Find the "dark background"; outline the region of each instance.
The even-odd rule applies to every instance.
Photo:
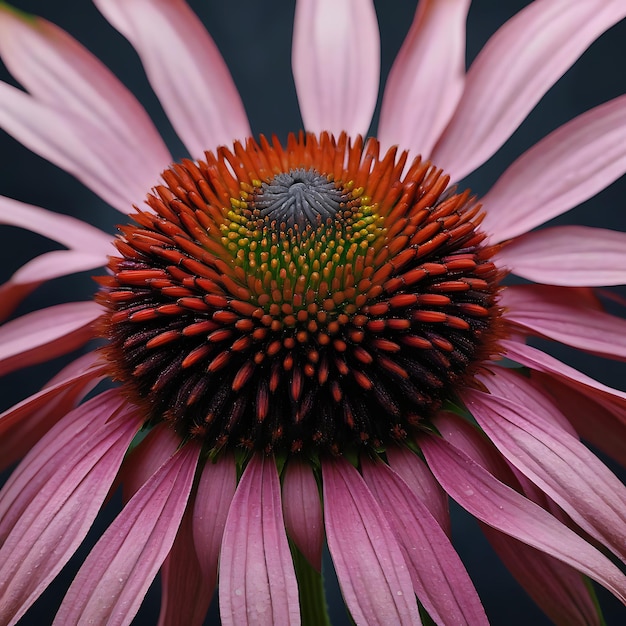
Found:
[[[190,0],[190,4],[205,23],[228,64],[245,105],[254,133],[275,133],[281,138],[302,127],[290,68],[290,57],[294,2],[282,0],[236,0],[229,2]],[[626,21],[602,35],[544,98],[519,129],[498,153],[464,182],[480,195],[484,194],[512,160],[553,129],[587,109],[626,92]],[[164,136],[175,158],[187,156],[143,74],[140,62],[128,42],[110,26],[88,0],[14,0],[13,6],[44,17],[62,26],[103,60],[143,103]],[[121,216],[65,172],[28,151],[0,130],[0,194],[79,217],[111,232]],[[475,522],[465,512],[453,509],[454,541],[477,587],[493,625],[541,625],[549,623],[500,564],[481,535]],[[626,230],[626,177],[553,223],[572,223]],[[522,0],[474,0],[468,19],[467,46],[468,66],[493,31],[529,2]],[[382,86],[413,17],[416,0],[381,0],[376,3],[381,32]],[[0,254],[0,282],[5,280],[26,261],[56,245],[39,236],[10,227],[2,227]],[[69,300],[89,299],[95,286],[86,274],[52,281],[38,289],[18,310],[19,314]],[[0,411],[35,391],[60,367],[71,359],[66,357],[0,379]],[[626,369],[622,363],[612,363],[559,346],[548,346],[552,353],[605,383],[625,389]],[[66,587],[89,549],[86,544],[21,623],[32,625],[49,623]],[[154,585],[136,620],[136,624],[156,624],[158,613],[158,588]],[[624,623],[624,608],[607,593],[599,591],[608,624]],[[336,588],[329,591],[333,624],[339,625],[348,623]],[[115,513],[116,502],[106,510],[90,537],[94,542]],[[0,79],[14,82],[1,64]],[[370,133],[376,131],[377,112]]]

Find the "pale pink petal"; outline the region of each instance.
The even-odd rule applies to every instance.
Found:
[[[125,453],[141,422],[134,408],[126,403],[116,392],[107,392],[76,409],[76,416],[58,423],[31,452],[10,478],[1,493],[2,509],[0,535],[4,540],[0,552],[0,613],[6,620],[19,618],[47,586],[73,554],[87,533],[106,496]]]
[[[433,436],[427,436],[420,439],[420,446],[432,471],[451,497],[478,519],[495,528],[571,566],[604,586],[626,604],[626,578],[613,563],[589,544],[543,509],[500,481],[461,450],[446,441]]]
[[[107,262],[107,258],[103,255],[94,254],[77,250],[55,250],[43,254],[22,265],[11,277],[8,282],[0,285],[0,320],[6,319],[23,299],[45,281],[67,275],[84,271],[91,270],[104,266]]]
[[[197,493],[193,510],[193,536],[195,548],[200,567],[211,591],[215,585],[217,579],[220,550],[229,509],[237,486],[236,465],[235,460],[232,455],[225,453],[220,455],[215,461],[207,460],[200,475],[197,487]]]
[[[447,624],[489,624],[477,593],[459,557],[446,534],[425,505],[401,478],[382,462],[377,463],[367,460],[362,460],[362,469],[364,480],[378,502],[397,539],[409,570],[414,589],[420,601],[436,623]]]
[[[402,552],[382,510],[357,470],[344,459],[322,461],[323,495],[327,542],[345,602],[355,622],[361,624],[386,626],[390,624],[420,624],[410,574]]]
[[[205,150],[213,150],[219,145],[232,145],[234,140],[247,138],[251,133],[244,108],[228,69],[213,41],[198,18],[183,0],[95,0],[95,4],[112,25],[128,39],[139,54],[152,87],[159,98],[174,128],[194,158],[202,158]]]
[[[87,223],[73,217],[21,202],[4,196],[0,196],[0,224],[4,224],[19,227],[41,235],[57,242],[70,249],[97,254],[107,255],[113,253],[112,236]]]
[[[190,501],[187,507],[179,528],[172,548],[161,569],[162,594],[161,599],[161,607],[158,626],[202,626],[213,594],[214,585],[208,582],[203,575],[196,554],[192,531],[192,513],[193,507]]]
[[[602,398],[593,398],[580,392],[581,391],[565,384],[554,377],[542,373],[531,372],[531,380],[537,380],[550,394],[580,436],[587,441],[621,464],[626,468],[626,406],[621,407],[602,402]]]
[[[568,0],[538,0],[530,4],[507,22],[492,36],[470,67],[459,106],[433,152],[432,159],[456,180],[460,180],[491,157],[510,136],[542,97],[567,70],[596,38],[626,15],[626,4],[621,0],[588,0],[584,2],[572,2]]]
[[[292,52],[292,68],[302,117],[305,130],[316,133],[328,131],[337,135],[343,131],[352,136],[367,133],[377,100],[380,75],[380,38],[375,10],[372,0],[297,0],[295,13]]]
[[[498,266],[510,268],[517,275],[539,283],[567,286],[608,286],[626,284],[626,233],[605,229],[580,226],[559,226],[533,231],[515,239],[502,248],[497,255]]]
[[[172,546],[183,516],[192,485],[200,448],[193,444],[187,444],[155,473],[124,508],[94,547],[76,576],[63,601],[54,621],[57,626],[80,623],[119,625],[130,624],[139,607],[148,588]]]
[[[421,0],[418,5],[413,23],[392,67],[385,87],[377,136],[384,150],[394,144],[411,152],[412,156],[422,155],[428,157],[437,139],[448,122],[462,93],[465,74],[465,29],[470,0]]]
[[[294,459],[289,461],[284,472],[282,491],[282,498],[285,523],[288,534],[298,548],[316,570],[320,573],[322,565],[323,524],[321,501],[316,481],[311,466],[305,462]]]
[[[584,530],[626,561],[626,545],[624,539],[624,530],[626,526],[626,489],[615,475],[577,439],[521,405],[504,398],[469,389],[463,391],[463,398],[468,408],[479,424],[507,460],[549,496]]]
[[[164,143],[147,114],[132,94],[114,75],[106,66],[64,31],[48,21],[24,14],[19,14],[6,7],[0,7],[0,54],[10,72],[36,99],[51,107],[66,111],[86,119],[106,132],[115,136],[133,150],[142,147],[141,160],[146,167],[153,171],[153,178],[172,161]]]
[[[577,388],[583,393],[603,398],[609,401],[617,401],[620,406],[626,407],[626,393],[607,386],[597,381],[537,349],[516,341],[501,340],[501,346],[505,348],[507,357],[523,365],[535,370],[556,376],[568,384]]]
[[[524,588],[545,614],[558,626],[570,626],[574,624],[584,624],[588,626],[600,626],[600,618],[586,582],[579,572],[548,555],[486,525],[480,524],[483,532],[507,569]]]
[[[534,333],[589,352],[616,359],[626,359],[626,320],[617,317],[590,307],[577,296],[577,292],[570,288],[539,285],[520,285],[508,287],[501,293],[500,304],[506,308],[506,319]]]
[[[431,514],[438,522],[447,535],[451,537],[451,524],[450,519],[448,497],[423,461],[413,452],[402,446],[389,446],[386,451],[387,458],[391,467],[407,484],[418,497],[427,507]]]
[[[486,216],[482,226],[496,241],[502,241],[527,232],[578,205],[608,186],[626,172],[626,96],[622,96],[590,110],[557,129],[527,151],[508,168],[483,199],[486,210]]]
[[[21,317],[6,323],[0,327],[0,375],[30,365],[42,362],[71,351],[81,346],[93,336],[92,324],[102,313],[102,309],[97,303],[89,301],[68,303],[57,305],[26,314]]]
[[[79,400],[83,397],[105,376],[100,364],[93,365],[98,355],[93,352],[85,355],[74,361],[60,372],[44,389],[3,412],[0,416],[0,471],[4,469],[26,454],[44,434],[72,409]]]
[[[221,547],[219,597],[221,618],[223,626],[258,626],[279,624],[300,625],[300,615],[297,582],[284,526],[281,502],[280,483],[274,459],[258,454],[251,458],[242,476],[231,504],[226,523]]]
[[[47,105],[16,88],[0,81],[0,127],[29,149],[70,173],[112,206],[125,213],[132,212],[133,204],[141,203],[150,189],[159,181],[160,170],[156,170],[146,164],[141,154],[92,122],[69,111]]]

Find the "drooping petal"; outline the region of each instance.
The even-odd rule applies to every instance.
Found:
[[[104,255],[94,254],[77,250],[55,250],[43,254],[22,265],[4,284],[0,285],[0,320],[6,319],[24,298],[45,281],[67,275],[98,268],[106,265],[107,260]]]
[[[528,5],[499,29],[486,44],[469,69],[464,90],[457,109],[432,154],[432,160],[450,174],[453,180],[459,180],[490,158],[510,136],[542,97],[567,70],[596,38],[626,15],[626,5],[620,0],[591,0],[573,3],[569,0],[538,0]]]
[[[375,10],[372,0],[345,0],[339,3],[332,0],[297,0],[295,13],[292,52],[292,67],[301,113],[306,130],[315,133],[326,131],[339,135],[343,130],[351,136],[367,134],[377,99],[380,75],[380,38]]]
[[[584,530],[626,561],[626,545],[624,541],[624,529],[626,525],[626,489],[615,475],[576,438],[549,423],[536,413],[510,400],[467,388],[463,394],[463,399],[479,424],[510,463],[517,468],[550,497]]]
[[[193,512],[193,537],[198,561],[211,594],[216,582],[220,550],[229,509],[237,486],[235,458],[228,454],[221,454],[215,462],[207,461],[204,466],[197,487],[197,492]]]
[[[540,285],[519,285],[508,287],[501,295],[500,304],[506,308],[506,319],[535,333],[574,347],[606,357],[617,359],[626,359],[626,321],[617,317],[590,307],[578,298],[576,292],[571,289]]]
[[[174,128],[194,158],[202,158],[205,150],[213,150],[219,145],[231,145],[235,139],[246,139],[251,133],[244,108],[228,69],[215,44],[198,18],[183,0],[95,0],[95,4],[111,24],[129,40],[139,55],[151,85],[162,104]]]
[[[501,249],[497,256],[499,265],[510,269],[519,276],[540,283],[565,286],[608,286],[626,284],[626,233],[605,229],[580,226],[559,226],[533,231],[513,240]]]
[[[418,5],[413,23],[392,67],[385,87],[377,136],[384,149],[396,144],[402,149],[409,149],[413,158],[419,154],[428,157],[437,139],[449,120],[462,93],[465,74],[465,29],[470,0],[422,0]]]
[[[56,626],[81,623],[106,623],[112,625],[130,624],[139,607],[148,588],[172,546],[182,519],[191,489],[200,447],[193,444],[187,444],[151,477],[124,508],[94,547],[72,583],[54,620]]]
[[[101,365],[94,365],[97,355],[93,352],[80,357],[58,373],[44,389],[6,410],[0,416],[0,471],[4,469],[26,454],[44,434],[72,409],[76,403],[90,391],[104,375]]]
[[[437,437],[427,436],[420,440],[421,448],[431,469],[446,491],[462,506],[481,521],[569,565],[603,585],[618,597],[622,602],[626,602],[626,578],[613,563],[589,544],[543,509],[503,483],[471,458],[462,450]]]
[[[0,195],[0,224],[5,224],[22,228],[41,235],[57,242],[68,248],[105,256],[113,252],[112,239],[110,235],[87,223],[70,216],[51,211],[10,198]]]
[[[446,534],[424,504],[402,479],[385,464],[362,460],[363,478],[377,500],[397,539],[409,570],[414,589],[419,599],[436,623],[449,624],[489,624],[477,593],[459,557]]]
[[[576,206],[605,188],[626,172],[626,96],[621,96],[584,113],[556,130],[536,144],[520,157],[508,168],[483,199],[486,212],[483,228],[497,241],[502,241],[527,232]]]
[[[573,368],[561,362],[557,359],[537,349],[519,342],[508,340],[501,340],[501,345],[506,351],[506,356],[529,368],[552,375],[556,376],[568,384],[580,389],[580,391],[604,398],[609,401],[616,401],[621,406],[626,407],[626,393],[607,386],[595,380]]]
[[[320,497],[316,481],[310,465],[293,458],[287,465],[284,471],[284,476],[282,488],[282,498],[285,523],[288,534],[302,553],[318,572],[321,571],[322,561],[323,529],[322,510]]]
[[[74,302],[57,305],[26,314],[21,317],[6,323],[0,327],[0,375],[20,368],[47,360],[71,351],[82,345],[94,335],[90,325],[101,315],[101,307],[94,302]]]
[[[196,554],[192,528],[193,507],[190,503],[187,507],[170,553],[165,560],[161,569],[162,592],[160,612],[158,626],[202,626],[213,594],[213,585],[207,581],[203,574]]]
[[[489,542],[508,570],[522,586],[544,613],[558,626],[570,626],[574,624],[584,624],[588,626],[600,626],[600,618],[586,583],[579,572],[558,560],[481,522],[481,527]]]
[[[284,527],[279,479],[274,459],[257,454],[251,458],[241,478],[229,510],[221,546],[219,595],[221,619],[224,626],[291,624],[298,626],[300,621],[297,581]]]
[[[10,72],[36,99],[52,108],[66,111],[86,119],[106,132],[115,136],[134,151],[139,146],[143,147],[141,162],[153,172],[153,177],[166,167],[171,158],[164,143],[144,109],[130,92],[105,65],[63,30],[46,20],[25,14],[21,15],[7,7],[0,7],[0,54]]]
[[[594,398],[581,392],[581,390],[565,384],[554,377],[538,372],[531,372],[531,380],[539,381],[543,388],[547,390],[580,436],[626,468],[626,406],[621,407],[607,403],[603,403],[602,398]]]
[[[0,537],[3,541],[0,551],[0,611],[4,619],[19,619],[66,563],[83,540],[106,496],[129,444],[142,422],[134,407],[125,403],[116,391],[104,393],[76,409],[73,415],[57,424],[31,451],[9,479],[1,493]]]
[[[447,535],[451,537],[451,524],[450,519],[448,497],[423,461],[414,453],[402,446],[389,446],[386,451],[387,457],[391,467],[407,484],[418,497],[427,507],[431,514],[438,522]]]
[[[322,461],[323,495],[327,541],[345,602],[355,622],[360,625],[420,624],[410,576],[404,557],[383,512],[357,470],[343,459]]]
[[[0,127],[29,149],[70,173],[109,204],[124,213],[133,211],[132,205],[141,203],[150,189],[159,181],[159,174],[163,167],[158,170],[153,169],[137,156],[137,150],[131,148],[89,120],[66,110],[51,107],[16,88],[0,81]]]

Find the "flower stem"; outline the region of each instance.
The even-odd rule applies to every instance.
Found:
[[[298,582],[301,617],[301,622],[302,626],[331,626],[325,595],[322,574],[316,571],[296,547],[292,545],[292,553],[295,570]]]

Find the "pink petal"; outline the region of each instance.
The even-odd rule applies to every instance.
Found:
[[[114,75],[107,67],[63,30],[45,20],[32,16],[24,17],[6,7],[0,7],[0,53],[9,71],[36,99],[52,108],[64,110],[87,120],[108,134],[114,135],[133,151],[139,146],[144,148],[136,166],[152,172],[149,183],[153,184],[156,175],[172,161],[164,143],[147,114],[132,94]]]
[[[87,223],[67,215],[54,212],[32,205],[27,204],[4,196],[0,196],[0,224],[5,224],[22,228],[41,235],[57,242],[70,249],[83,251],[83,252],[105,256],[113,252],[112,236]]]
[[[625,560],[624,528],[626,528],[626,489],[615,475],[576,438],[554,426],[539,415],[523,406],[500,397],[468,389],[463,392],[463,400],[479,424],[507,460],[549,496],[584,530]]]
[[[483,199],[483,203],[487,211],[482,227],[497,241],[502,241],[527,232],[578,205],[608,186],[626,172],[626,96],[622,96],[592,109],[557,129],[526,152],[509,167]]]
[[[30,365],[48,360],[71,351],[82,345],[93,336],[91,325],[102,313],[101,305],[91,302],[76,302],[57,305],[26,314],[21,317],[6,323],[0,327],[0,375]]]
[[[493,35],[470,67],[459,106],[433,152],[432,159],[456,180],[460,180],[491,157],[510,136],[542,97],[578,58],[595,39],[626,15],[626,5],[620,0],[590,0],[573,3],[569,0],[539,0],[530,4],[507,22]]]
[[[531,380],[537,380],[550,394],[581,437],[621,464],[626,468],[626,407],[613,406],[602,402],[601,398],[592,398],[550,376],[542,373],[531,372]]]
[[[222,454],[213,462],[208,459],[202,470],[197,487],[197,494],[193,510],[193,538],[198,561],[209,588],[213,589],[217,579],[220,550],[229,509],[237,486],[236,468],[235,459],[229,454]]]
[[[24,264],[8,281],[0,286],[0,320],[6,319],[25,297],[45,281],[67,275],[98,268],[106,265],[108,259],[103,255],[99,255],[76,250],[55,250],[43,254]]]
[[[292,50],[292,68],[302,117],[306,131],[315,132],[328,131],[337,135],[344,130],[351,136],[367,134],[377,100],[380,74],[380,38],[375,10],[372,0],[298,0],[296,4]]]
[[[26,454],[43,435],[73,408],[78,401],[91,390],[104,375],[100,364],[94,365],[97,355],[92,352],[79,358],[65,368],[42,390],[3,412],[0,416],[0,471],[4,469]]]
[[[392,469],[398,474],[425,505],[447,535],[451,537],[451,530],[448,497],[423,461],[413,452],[402,446],[389,446],[386,451],[388,461]]]
[[[396,59],[386,82],[379,123],[378,138],[385,149],[396,143],[402,150],[410,150],[413,156],[421,155],[428,156],[455,109],[463,89],[465,74],[465,26],[470,0],[422,0],[418,5],[413,23]]]
[[[500,304],[506,308],[506,319],[535,333],[574,347],[610,358],[619,359],[626,359],[626,321],[591,307],[579,298],[576,291],[566,287],[557,287],[538,285],[519,285],[506,288],[501,295]]]
[[[501,340],[501,346],[505,348],[507,357],[523,365],[535,370],[556,376],[568,384],[577,388],[583,393],[602,398],[608,401],[616,401],[621,406],[626,407],[626,393],[607,386],[589,377],[584,374],[537,349],[519,342],[507,340]]]
[[[76,409],[73,415],[57,424],[31,451],[9,479],[1,492],[0,538],[4,539],[0,553],[0,614],[6,619],[18,620],[66,563],[85,537],[105,498],[129,444],[140,426],[140,419],[132,406],[125,403],[118,393],[113,391],[104,393]]]
[[[617,596],[622,602],[626,602],[626,577],[602,554],[543,509],[501,482],[484,468],[469,457],[464,451],[437,437],[427,436],[419,440],[421,448],[431,469],[446,491],[462,506],[481,521],[573,567],[604,586]]]
[[[192,531],[192,509],[191,504],[187,507],[170,553],[165,560],[161,569],[162,590],[161,607],[158,626],[202,626],[213,594],[214,584],[209,583],[203,575],[196,554]]]
[[[298,589],[294,568],[284,527],[279,478],[273,458],[257,454],[251,458],[242,476],[228,514],[221,548],[219,596],[221,618],[224,626],[291,624],[295,626],[300,624]]]
[[[85,118],[77,116],[70,111],[48,106],[25,93],[5,83],[0,83],[0,126],[26,147],[52,163],[69,172],[113,207],[125,213],[132,211],[132,205],[142,201],[152,186],[157,183],[160,170],[155,170],[147,166],[142,158],[138,158],[136,148],[131,148],[109,133]]]
[[[192,444],[187,444],[155,473],[124,508],[92,550],[70,587],[56,616],[54,624],[58,626],[76,623],[105,623],[112,625],[129,624],[136,613],[149,586],[172,546],[182,519],[191,489],[200,448]]]
[[[288,534],[300,551],[317,571],[321,572],[322,562],[323,527],[321,502],[316,480],[311,467],[307,463],[294,459],[289,461],[284,472],[284,476],[282,488],[282,498],[285,523]]]
[[[174,128],[194,158],[202,158],[205,150],[213,150],[219,145],[231,145],[235,139],[244,139],[251,134],[246,114],[227,67],[214,43],[197,17],[183,0],[95,0],[95,4],[111,24],[127,38],[139,54],[152,87],[159,98]]]
[[[626,233],[604,229],[579,226],[557,226],[527,233],[504,246],[497,256],[498,265],[511,269],[517,275],[539,283],[567,286],[605,286],[626,284]]]
[[[486,525],[481,524],[481,528],[492,546],[506,567],[546,615],[558,626],[569,626],[573,624],[584,624],[590,626],[600,626],[600,618],[586,583],[580,573],[550,556]]]
[[[378,502],[397,539],[409,570],[414,589],[420,601],[436,623],[449,624],[489,624],[477,593],[458,555],[436,519],[431,515],[428,509],[403,480],[385,464],[362,460],[362,468],[364,480]]]
[[[342,458],[322,461],[323,495],[327,541],[344,599],[353,619],[357,624],[378,625],[385,626],[389,624],[420,624],[409,571],[398,543],[383,512],[357,470]]]

